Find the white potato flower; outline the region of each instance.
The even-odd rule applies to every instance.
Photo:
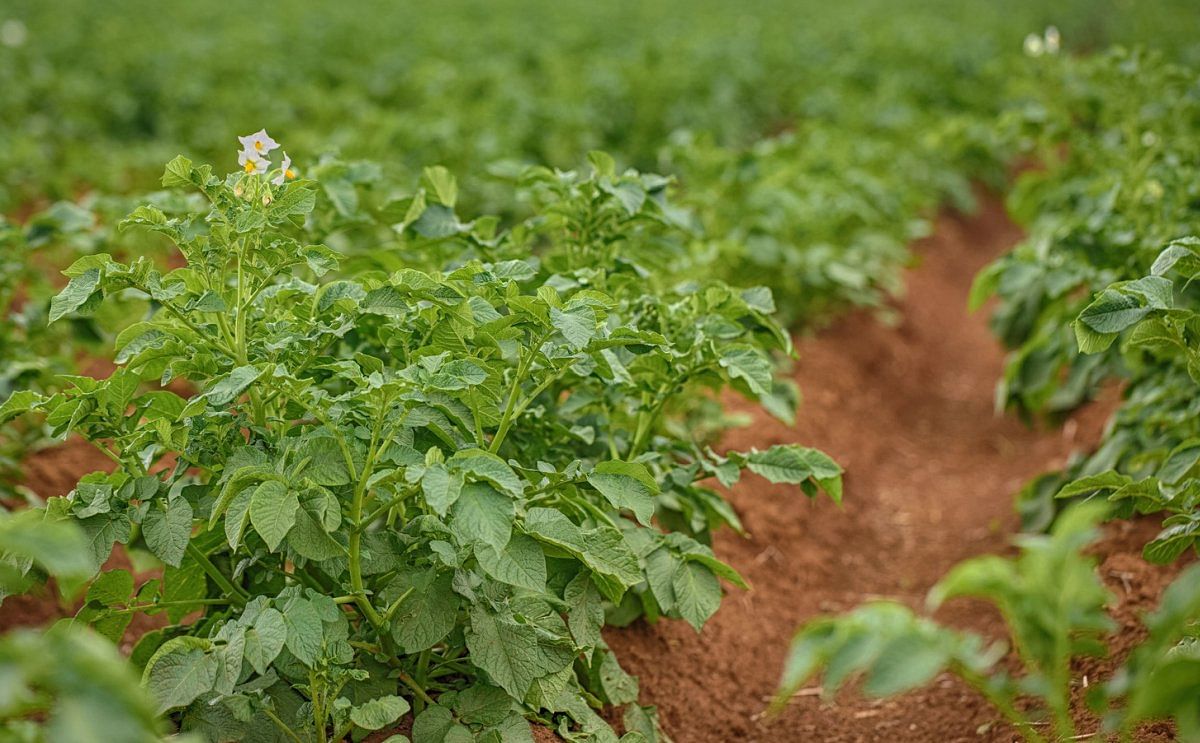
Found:
[[[251,151],[243,150],[238,157],[238,162],[247,174],[261,174],[267,171],[269,164],[267,160],[258,156],[257,154]]]
[[[272,179],[273,185],[282,185],[285,181],[294,179],[298,176],[292,168],[292,160],[284,150],[281,166],[281,170],[279,175]]]
[[[1052,54],[1057,54],[1061,47],[1061,35],[1056,26],[1051,25],[1046,28],[1044,35],[1044,43],[1047,53]]]
[[[265,129],[261,129],[257,132],[246,136],[239,136],[238,139],[246,153],[253,153],[260,157],[264,157],[272,151],[279,147],[279,143],[269,136]]]
[[[1031,57],[1039,57],[1045,52],[1045,43],[1042,37],[1034,33],[1030,33],[1025,37],[1024,44],[1024,50],[1025,54]]]

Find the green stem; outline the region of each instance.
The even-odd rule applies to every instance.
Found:
[[[230,598],[230,602],[234,604],[240,608],[244,606],[249,595],[245,590],[234,584],[211,562],[207,556],[190,541],[186,548],[186,553],[199,563],[206,573]]]
[[[232,358],[236,358],[236,352],[217,338],[211,336],[203,331],[182,312],[169,303],[164,302],[161,306],[169,311],[186,326],[200,337],[206,337],[220,350]],[[143,289],[143,291],[150,292]]]
[[[1046,739],[1038,733],[1022,715],[1018,712],[1009,698],[990,689],[983,677],[960,666],[956,670],[958,675],[987,699],[1002,715],[1015,728],[1031,743],[1046,743]]]
[[[520,385],[527,371],[527,365],[531,355],[522,358],[518,365],[508,396],[500,424],[489,448],[490,453],[496,453],[507,435],[513,416],[520,390]]]
[[[401,496],[390,500],[382,504],[367,515],[360,525],[352,528],[358,528],[365,529],[387,511],[400,503],[403,499]]]
[[[310,672],[310,681],[311,699],[315,737],[316,742],[327,743],[327,732],[325,723],[326,717],[324,706],[324,695],[323,682],[319,683],[315,673]]]
[[[639,412],[637,427],[634,440],[631,445],[629,459],[633,459],[642,453],[653,422],[661,412],[669,398],[668,393],[680,382],[676,380],[661,387],[656,394],[654,403],[648,408]]]
[[[406,598],[413,593],[415,587],[410,586],[407,590],[402,593],[388,608],[382,618],[384,623],[389,622],[395,614],[395,613]]]
[[[409,688],[420,699],[428,705],[435,705],[436,703],[418,683],[409,675],[403,671],[398,671],[397,678]]]
[[[272,711],[264,705],[262,710],[267,717],[283,732],[295,743],[304,743],[297,734],[288,726]]]
[[[569,368],[565,367],[550,375],[539,384],[521,404],[511,411],[506,411],[506,418],[502,420],[501,426],[498,430],[490,448],[491,453],[496,453],[507,435],[512,423],[524,413],[536,398],[552,384],[557,381],[567,372]]]
[[[214,599],[176,600],[153,603],[128,607],[124,609],[112,611],[108,613],[114,615],[119,615],[142,612],[176,606],[190,606],[211,605],[215,606],[224,605],[228,605],[233,602],[227,598]]]
[[[373,429],[369,450],[356,484],[351,505],[351,530],[349,542],[349,568],[352,592],[357,598],[357,605],[369,622],[380,634],[384,634],[384,620],[367,597],[362,577],[361,556],[361,538],[363,530],[363,506],[368,483],[378,451],[384,411],[387,404],[385,400],[382,404]],[[347,459],[350,470],[354,470],[352,459]],[[345,455],[349,457],[348,446]]]
[[[249,365],[247,329],[247,318],[252,300],[244,299],[243,246],[243,250],[239,250],[236,257],[237,283],[237,303],[235,319],[235,349],[237,353],[238,363],[244,366]],[[249,392],[254,422],[260,428],[264,427],[266,418],[261,395],[257,387],[252,387]]]
[[[600,521],[618,529],[616,524],[609,515],[592,503],[585,497],[570,500],[569,502],[580,506],[590,513]]]

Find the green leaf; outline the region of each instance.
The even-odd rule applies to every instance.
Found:
[[[311,602],[304,599],[295,599],[282,612],[286,628],[285,646],[298,659],[310,668],[314,668],[320,653],[323,641],[323,626],[319,615]]]
[[[840,502],[842,493],[841,467],[829,457],[820,451],[795,445],[776,445],[765,451],[753,451],[747,457],[747,466],[753,472],[775,483],[801,484],[810,479],[819,483],[834,500]]]
[[[92,268],[71,279],[61,292],[52,298],[48,319],[48,323],[53,323],[83,306],[91,297],[99,285],[102,273],[100,268]]]
[[[1108,471],[1099,474],[1078,479],[1064,486],[1055,494],[1055,498],[1065,499],[1106,490],[1117,490],[1132,482],[1132,478],[1113,471]]]
[[[383,597],[390,602],[407,591],[412,590],[399,606],[392,621],[392,636],[406,653],[413,654],[429,648],[441,641],[452,631],[457,623],[459,600],[453,589],[453,573],[429,569],[401,573],[389,586]]]
[[[444,706],[434,704],[429,706],[415,718],[412,731],[413,743],[475,743],[475,737],[469,729],[455,720],[452,712]]]
[[[1133,325],[1144,317],[1151,311],[1150,307],[1144,305],[1139,298],[1110,288],[1105,290],[1079,314],[1078,321],[1092,331],[1105,334],[1118,333]]]
[[[497,687],[484,684],[476,684],[458,693],[454,701],[453,710],[464,723],[489,726],[501,725],[512,715],[515,706],[512,698],[503,690]]]
[[[592,150],[587,153],[587,160],[594,170],[596,175],[607,178],[615,177],[616,173],[616,164],[614,158],[606,152],[599,150]]]
[[[228,544],[235,551],[240,545],[245,528],[249,521],[249,510],[254,488],[247,488],[240,491],[229,501],[225,514],[224,530]]]
[[[190,504],[183,498],[176,498],[166,504],[166,511],[152,504],[142,523],[143,533],[148,547],[158,558],[168,565],[179,567],[190,539],[192,530],[193,510]]]
[[[646,191],[638,182],[624,181],[617,183],[612,183],[601,181],[600,186],[601,190],[615,198],[629,215],[637,214],[642,208],[646,200]]]
[[[490,483],[512,497],[521,497],[524,492],[524,484],[510,466],[503,460],[494,454],[478,448],[471,448],[458,451],[447,461],[447,467],[452,471],[459,471]]]
[[[438,239],[450,237],[459,233],[463,226],[459,222],[453,210],[443,205],[435,203],[429,203],[412,225],[412,229],[423,238],[432,239]]]
[[[163,601],[172,604],[167,610],[168,619],[175,624],[181,621],[184,616],[201,607],[201,605],[188,603],[207,598],[207,577],[202,567],[194,560],[185,557],[179,568],[169,566],[164,570],[163,583]]]
[[[271,551],[277,550],[280,544],[295,524],[299,502],[296,494],[283,483],[276,480],[269,480],[260,484],[254,491],[250,501],[249,510],[250,521],[254,528],[262,537]]]
[[[1095,354],[1107,350],[1118,337],[1119,333],[1098,333],[1077,321],[1070,324],[1075,334],[1077,344],[1080,351],[1085,354]]]
[[[261,376],[262,371],[254,366],[247,365],[236,368],[205,391],[204,396],[213,407],[224,407],[230,405],[254,382]]]
[[[48,509],[29,509],[5,516],[0,516],[0,550],[6,557],[29,561],[41,566],[52,576],[75,580],[91,577],[94,569],[88,555],[88,547],[83,534],[71,520],[60,520]],[[0,592],[6,591],[5,581],[0,580]]]
[[[676,608],[682,618],[699,631],[720,605],[722,595],[719,582],[714,574],[705,566],[696,562],[687,561],[678,565],[672,578],[672,587],[674,594]]]
[[[559,511],[545,508],[530,508],[526,516],[524,526],[526,532],[540,541],[559,547],[571,553],[599,575],[616,583],[615,589],[607,585],[599,586],[611,600],[618,600],[622,591],[642,581],[642,574],[636,557],[619,531],[611,527],[599,527],[592,529],[582,530]]]
[[[1189,514],[1188,520],[1176,523],[1163,529],[1156,537],[1143,548],[1143,556],[1149,563],[1164,565],[1172,562],[1200,540],[1200,517]]]
[[[131,574],[124,570],[113,570],[100,574],[89,587],[86,597],[87,603],[95,602],[110,608],[123,606],[130,601],[134,588],[134,580]]]
[[[550,307],[550,317],[552,325],[562,334],[571,348],[577,351],[585,348],[595,335],[597,320],[595,312],[590,306],[581,304],[562,310],[555,307]]]
[[[467,359],[460,359],[449,362],[430,375],[427,382],[430,387],[445,391],[457,391],[481,384],[487,380],[487,372],[478,365]]]
[[[566,668],[574,660],[574,648],[564,640],[548,638],[545,633],[529,624],[520,622],[513,618],[492,613],[482,606],[472,608],[467,644],[472,663],[488,674],[489,678],[516,699],[524,699],[535,680]]]
[[[330,536],[315,517],[302,507],[295,513],[295,524],[287,534],[288,546],[301,556],[311,560],[320,561],[347,555],[345,547]]]
[[[297,447],[296,458],[302,461],[307,460],[307,465],[297,474],[310,480],[315,484],[328,487],[344,486],[351,482],[350,472],[347,468],[346,458],[335,439],[327,435],[314,435],[308,437]]]
[[[313,211],[316,203],[316,191],[312,187],[299,183],[291,183],[286,188],[270,205],[266,213],[273,219],[277,219],[290,216],[307,214]]]
[[[881,697],[901,693],[927,684],[942,671],[950,660],[951,654],[944,644],[916,634],[908,634],[894,638],[883,647],[867,675],[863,690],[867,695]]]
[[[11,394],[0,407],[0,424],[6,423],[33,410],[35,406],[44,400],[43,396],[33,390],[19,390]]]
[[[1195,237],[1186,237],[1172,242],[1156,258],[1151,268],[1151,274],[1155,276],[1164,276],[1181,261],[1185,261],[1193,266],[1200,255],[1197,251],[1200,246],[1200,241]]]
[[[463,477],[457,473],[450,473],[443,464],[439,462],[427,467],[421,479],[422,490],[427,504],[438,516],[445,517],[449,510],[459,498],[463,487]]]
[[[179,155],[174,158],[166,165],[164,173],[161,179],[162,186],[166,188],[171,188],[192,185],[192,162],[186,157]]]
[[[254,623],[246,632],[244,654],[246,659],[259,674],[265,674],[272,663],[284,647],[288,632],[288,627],[282,613],[268,606],[259,614]]]
[[[365,313],[396,317],[404,316],[409,308],[409,300],[394,287],[386,285],[369,291],[359,304],[360,310]]]
[[[1160,467],[1157,476],[1160,481],[1173,485],[1178,483],[1192,472],[1200,460],[1200,440],[1188,439],[1174,448]]]
[[[600,653],[600,667],[598,673],[601,689],[610,704],[619,705],[636,703],[639,695],[639,688],[637,679],[627,673],[620,665],[614,653],[606,650]]]
[[[513,501],[486,484],[472,483],[463,487],[461,494],[454,506],[450,526],[463,544],[482,543],[498,551],[503,549],[510,538],[515,511]]]
[[[321,181],[322,188],[338,214],[344,217],[353,217],[359,209],[359,200],[357,192],[353,183],[345,178],[326,178]]]
[[[189,705],[202,695],[211,691],[216,681],[218,666],[217,659],[207,652],[211,647],[211,643],[205,639],[189,636],[183,636],[170,639],[160,647],[147,663],[143,676],[143,684],[157,701],[159,713]]]
[[[770,361],[761,350],[747,345],[740,345],[729,348],[724,352],[719,360],[720,366],[728,371],[731,378],[744,380],[754,395],[765,395],[770,393],[772,386],[772,367]]]
[[[592,473],[588,475],[587,481],[594,487],[616,508],[631,510],[641,524],[649,525],[655,511],[655,498],[660,492],[658,484],[643,464],[635,462],[607,461],[597,464]]]
[[[521,534],[514,534],[503,548],[498,550],[491,546],[483,543],[476,543],[475,553],[480,565],[486,573],[495,579],[504,583],[537,592],[544,592],[546,588],[547,571],[544,553],[541,546],[536,540]]]
[[[423,172],[423,181],[432,192],[436,202],[450,208],[454,208],[458,195],[457,183],[453,175],[443,166],[426,167]]]
[[[398,696],[384,696],[369,701],[361,705],[352,707],[350,713],[350,719],[355,725],[366,730],[378,730],[394,723],[403,715],[409,711],[410,705],[406,700]]]
[[[599,646],[601,642],[601,629],[604,623],[604,609],[603,600],[600,594],[587,571],[581,571],[567,586],[564,592],[564,598],[569,608],[567,615],[569,629],[577,645],[582,648],[591,648]]]

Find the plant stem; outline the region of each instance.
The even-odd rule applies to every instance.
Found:
[[[244,606],[249,596],[245,590],[231,582],[193,543],[189,542],[186,548],[186,553],[199,563],[212,580],[229,596],[231,602],[240,608]]]
[[[355,487],[351,508],[350,518],[352,527],[349,542],[349,568],[352,592],[357,598],[357,605],[372,626],[382,635],[384,621],[366,595],[362,576],[361,557],[361,539],[363,528],[363,507],[368,481],[372,472],[378,451],[385,401],[382,405],[372,431],[372,437],[367,456]],[[353,472],[353,464],[352,460],[347,462]]]
[[[958,675],[987,699],[1002,715],[1013,726],[1031,743],[1046,743],[1046,741],[1014,707],[1011,700],[989,688],[984,678],[964,667],[960,666],[955,669]]]
[[[304,743],[297,734],[288,726],[272,711],[265,706],[261,709],[271,721],[292,740],[296,743]]]
[[[552,384],[559,379],[568,371],[568,367],[564,367],[544,379],[516,409],[511,411],[506,411],[506,416],[496,434],[489,451],[496,453],[508,433],[512,423],[524,413],[536,398]]]
[[[505,438],[510,427],[520,389],[520,385],[527,370],[527,364],[532,355],[522,358],[517,367],[502,416],[500,424],[488,450],[492,453],[496,453]]]
[[[124,609],[113,611],[109,614],[118,615],[142,612],[176,606],[213,606],[228,605],[234,603],[229,599],[221,598],[217,599],[212,599],[180,600],[164,601],[160,602],[128,607]]]
[[[397,677],[402,682],[413,691],[416,696],[428,705],[437,704],[418,683],[409,675],[403,671],[399,671]]]

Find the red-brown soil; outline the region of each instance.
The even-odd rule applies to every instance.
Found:
[[[977,216],[943,215],[933,236],[915,246],[919,265],[908,272],[906,296],[894,302],[897,320],[889,325],[866,313],[852,314],[813,337],[800,340],[795,378],[806,395],[796,428],[789,427],[745,406],[754,423],[727,436],[724,445],[735,450],[791,442],[820,447],[847,469],[845,499],[841,509],[823,498],[811,503],[793,489],[750,478],[735,488],[731,498],[750,535],[746,539],[725,531],[716,538],[715,551],[751,581],[752,591],[733,591],[700,635],[681,622],[642,623],[606,634],[625,668],[640,677],[644,703],[658,705],[664,729],[679,743],[838,741],[1007,741],[1019,739],[973,691],[946,675],[929,687],[891,700],[868,700],[849,692],[828,705],[814,688],[795,698],[777,718],[762,714],[775,689],[790,639],[802,623],[819,615],[844,611],[875,598],[893,598],[919,609],[929,588],[957,562],[982,553],[1011,551],[1010,537],[1018,528],[1012,496],[1031,476],[1063,464],[1068,453],[1096,442],[1116,392],[1074,415],[1063,428],[1030,427],[993,411],[993,389],[1002,369],[1003,353],[986,326],[986,312],[970,316],[964,307],[974,273],[1021,237],[996,199],[986,199]],[[1115,613],[1123,628],[1113,645],[1124,650],[1137,639],[1137,616],[1153,606],[1174,571],[1153,568],[1140,560],[1140,547],[1153,532],[1151,523],[1112,524],[1098,551],[1103,576],[1120,601]],[[943,608],[938,619],[999,638],[1004,632],[999,616],[981,602],[956,601]],[[1091,682],[1115,663],[1093,663]],[[1081,733],[1095,730],[1093,721],[1082,720]]]

